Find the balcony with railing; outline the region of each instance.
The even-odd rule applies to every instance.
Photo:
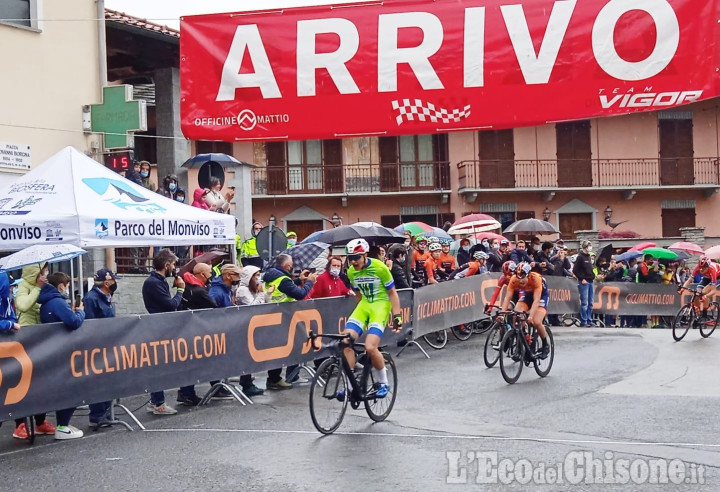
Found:
[[[253,184],[253,197],[271,196],[354,195],[364,195],[378,193],[436,193],[450,190],[449,162],[406,162],[383,164],[312,165],[277,167],[259,167],[252,170]]]
[[[689,187],[711,189],[720,187],[720,172],[718,158],[690,158],[637,159],[597,159],[513,161],[509,160],[465,161],[458,163],[459,177],[459,192],[464,193],[488,191],[496,192],[501,191],[533,190],[552,191],[560,189],[621,189],[666,188],[685,188]]]

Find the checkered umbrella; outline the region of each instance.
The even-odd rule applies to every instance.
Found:
[[[70,244],[38,244],[24,249],[5,257],[0,260],[0,270],[12,270],[19,269],[27,265],[53,263],[70,260],[78,256],[86,253],[86,251]]]
[[[312,263],[325,252],[327,251],[330,246],[329,244],[322,242],[314,241],[316,242],[302,243],[298,244],[283,252],[283,253],[292,255],[294,268],[301,269],[309,268]]]

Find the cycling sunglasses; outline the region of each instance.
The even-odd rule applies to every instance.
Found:
[[[351,261],[357,261],[361,259],[362,258],[362,254],[350,254],[352,255],[348,255],[348,260]]]

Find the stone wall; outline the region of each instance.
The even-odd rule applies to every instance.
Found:
[[[118,288],[113,298],[113,302],[116,307],[116,316],[147,314],[142,297],[142,286],[148,275],[144,274],[140,275],[124,274],[117,280]]]

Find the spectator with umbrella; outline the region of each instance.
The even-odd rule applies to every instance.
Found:
[[[515,245],[515,247],[509,254],[509,259],[515,263],[519,265],[520,263],[525,262],[534,266],[533,259],[529,255],[526,249],[526,244],[524,240],[518,240]]]
[[[492,240],[490,252],[488,254],[488,258],[487,263],[488,267],[488,271],[498,273],[503,271],[503,264],[509,260],[509,241],[506,239],[499,240],[496,238]]]
[[[465,264],[469,262],[471,258],[470,252],[472,248],[471,247],[471,242],[469,238],[464,238],[460,240],[460,247],[457,254],[457,263],[460,265]]]
[[[405,249],[401,247],[391,250],[392,262],[391,272],[396,289],[411,288],[406,272],[407,260],[407,253]]]
[[[546,241],[541,244],[541,249],[535,252],[534,256],[535,266],[533,270],[544,276],[553,275],[555,268],[549,257],[553,247],[551,242]]]

